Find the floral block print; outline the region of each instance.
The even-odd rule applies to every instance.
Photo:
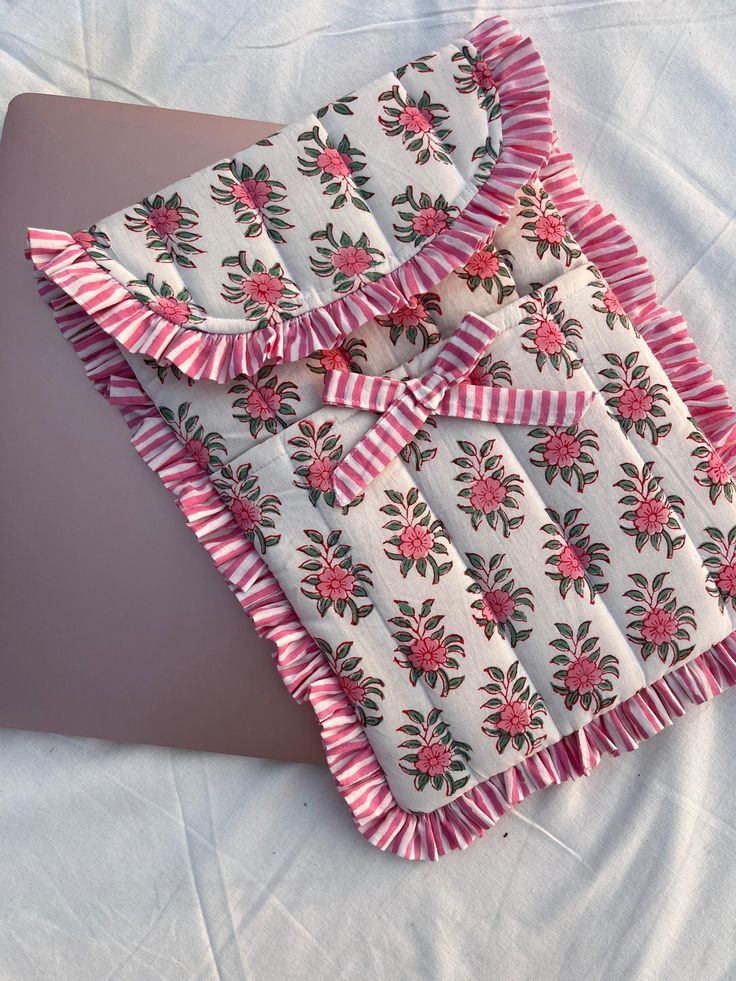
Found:
[[[379,713],[381,709],[377,700],[385,697],[385,682],[379,678],[367,675],[361,666],[362,659],[353,653],[353,641],[345,641],[337,645],[334,650],[326,640],[315,636],[315,642],[339,679],[341,688],[350,704],[353,708],[362,726],[378,726],[384,719]]]
[[[328,507],[335,507],[335,494],[332,484],[332,472],[343,454],[343,446],[333,420],[326,420],[317,427],[313,421],[307,419],[298,422],[299,435],[290,438],[287,443],[294,448],[290,458],[296,465],[294,472],[297,479],[294,485],[308,491],[309,500],[315,507],[322,500]],[[341,508],[343,515],[360,504],[364,498],[360,495]]]
[[[494,360],[493,355],[489,353],[481,358],[467,377],[467,381],[472,384],[493,386],[512,385],[512,380],[510,364],[502,359]]]
[[[562,517],[554,509],[546,508],[547,513],[552,521],[541,526],[541,531],[550,536],[543,544],[543,549],[548,551],[545,571],[548,578],[558,584],[560,594],[564,599],[571,589],[581,597],[587,596],[593,604],[596,596],[607,591],[609,584],[603,580],[604,574],[602,563],[610,563],[609,546],[601,542],[593,542],[588,531],[589,524],[580,520],[582,510],[578,508],[569,510]]]
[[[716,527],[712,526],[704,529],[707,538],[699,544],[699,549],[703,554],[703,564],[708,572],[708,590],[718,598],[719,606],[722,610],[730,605],[736,611],[736,525],[726,533]]]
[[[323,139],[319,125],[303,133],[298,137],[299,143],[306,143],[298,160],[300,173],[306,176],[317,178],[323,194],[332,198],[331,209],[339,209],[349,202],[356,208],[363,211],[369,210],[365,202],[374,195],[364,187],[370,178],[363,172],[366,166],[364,152],[351,145],[345,134],[335,146],[330,138]]]
[[[417,472],[421,471],[423,467],[437,456],[438,447],[431,445],[432,436],[429,429],[436,429],[437,423],[435,417],[429,417],[426,424],[426,428],[420,428],[402,450],[399,455],[402,460],[409,465]]]
[[[330,609],[339,617],[343,618],[347,615],[350,623],[354,625],[371,613],[373,606],[370,602],[358,604],[360,600],[368,596],[367,588],[373,585],[370,566],[353,562],[350,545],[341,541],[342,531],[333,529],[325,538],[318,530],[306,529],[304,533],[311,544],[299,546],[299,551],[307,557],[298,567],[310,574],[302,578],[301,592],[307,597],[316,601],[317,612],[323,618]]]
[[[661,662],[674,664],[688,657],[694,649],[694,645],[685,646],[690,640],[691,629],[697,627],[692,606],[679,605],[673,587],[667,583],[670,572],[662,572],[655,576],[650,583],[646,576],[636,573],[628,575],[635,585],[623,594],[634,603],[627,611],[633,618],[628,625],[631,632],[626,637],[640,649],[641,657],[646,661],[655,651]]]
[[[260,236],[264,231],[271,241],[282,244],[285,240],[283,232],[294,227],[285,218],[289,211],[284,202],[287,196],[284,182],[273,179],[267,166],[263,164],[255,172],[247,163],[232,160],[221,162],[212,168],[217,174],[217,185],[211,185],[212,199],[219,204],[232,209],[235,220],[242,228],[243,235],[247,238]]]
[[[94,224],[85,229],[74,232],[71,236],[75,243],[85,250],[89,256],[99,262],[109,261],[110,240],[108,235]]]
[[[475,148],[471,158],[473,162],[480,161],[476,166],[473,176],[473,180],[478,186],[482,186],[488,179],[498,159],[499,155],[498,148],[490,136],[482,144]]]
[[[206,432],[204,427],[200,422],[200,416],[192,411],[192,402],[184,402],[179,405],[176,411],[163,405],[158,410],[191,455],[194,461],[207,471],[223,465],[223,458],[228,454],[223,436],[216,432]]]
[[[542,290],[533,290],[528,300],[521,307],[527,315],[520,323],[530,327],[522,336],[528,342],[522,345],[523,350],[535,356],[536,365],[540,373],[548,362],[555,371],[562,371],[567,378],[572,378],[574,372],[582,366],[582,361],[577,357],[578,349],[577,342],[581,336],[582,325],[576,318],[567,318],[561,302],[555,298],[558,290],[554,285]]]
[[[472,93],[476,94],[481,106],[489,115],[489,119],[497,118],[500,114],[501,108],[495,89],[491,67],[479,52],[472,51],[467,45],[453,55],[452,60],[458,72],[454,77],[458,91],[467,94]]]
[[[579,258],[581,254],[547,192],[541,186],[529,184],[522,187],[520,201],[521,209],[520,216],[528,220],[521,226],[528,234],[522,236],[527,240],[535,243],[537,256],[541,259],[548,250],[557,259],[562,259],[568,268],[574,259]]]
[[[443,622],[445,616],[434,611],[434,598],[428,598],[417,609],[405,600],[395,600],[401,614],[390,618],[388,622],[397,628],[393,633],[393,639],[397,642],[395,663],[409,671],[411,683],[414,687],[421,678],[432,689],[438,688],[442,697],[447,696],[451,690],[458,688],[464,680],[464,676],[453,673],[461,667],[457,657],[465,657],[463,637],[456,633],[447,632]]]
[[[194,379],[184,376],[183,372],[175,365],[163,363],[159,362],[152,358],[144,357],[144,362],[155,374],[161,384],[164,384],[169,377],[185,383],[190,387],[195,384]]]
[[[417,195],[412,185],[407,185],[406,189],[392,199],[392,204],[396,207],[398,216],[401,221],[393,225],[397,240],[401,242],[410,242],[418,246],[428,239],[444,232],[451,224],[459,212],[457,208],[449,205],[444,195],[439,195],[433,201],[428,193],[422,192]]]
[[[378,100],[382,103],[379,121],[388,137],[400,137],[406,150],[415,155],[415,162],[420,165],[427,164],[431,159],[447,164],[452,164],[450,156],[456,148],[454,144],[447,142],[453,131],[448,127],[448,107],[440,102],[433,102],[426,89],[417,102],[401,90],[400,86],[394,85],[391,89],[380,94]]]
[[[377,268],[385,256],[379,249],[371,247],[367,234],[364,232],[354,241],[348,232],[344,231],[337,237],[333,223],[328,223],[324,229],[312,233],[310,239],[316,242],[325,241],[328,245],[316,247],[317,256],[310,256],[310,265],[317,276],[331,279],[335,293],[342,294],[352,291],[359,285],[379,279],[381,275]]]
[[[492,666],[485,669],[490,681],[480,689],[491,697],[481,705],[485,709],[491,709],[482,726],[482,732],[496,741],[496,751],[501,755],[509,745],[526,755],[535,751],[547,737],[542,731],[547,710],[541,695],[532,691],[527,678],[520,670],[520,662],[516,659],[505,672],[500,667]]]
[[[610,367],[598,371],[600,375],[609,380],[601,390],[607,396],[606,403],[626,434],[631,431],[655,444],[671,431],[671,423],[662,422],[665,415],[665,406],[670,404],[666,387],[659,383],[653,384],[647,366],[639,362],[639,351],[632,351],[622,359],[617,353],[606,353],[605,358]]]
[[[394,533],[383,543],[391,547],[383,550],[388,558],[399,563],[400,574],[405,578],[413,571],[422,578],[431,575],[432,583],[436,585],[444,574],[450,571],[453,562],[446,560],[448,549],[445,542],[449,539],[442,523],[433,517],[426,502],[420,500],[417,487],[412,487],[405,495],[395,490],[385,490],[390,503],[381,507],[379,511],[391,519],[381,527]]]
[[[222,261],[223,267],[234,267],[239,271],[226,273],[230,282],[223,286],[222,295],[229,303],[242,304],[245,319],[259,329],[289,320],[301,306],[298,290],[293,282],[286,276],[280,263],[276,262],[268,267],[259,258],[249,262],[246,250],[235,255],[225,257]]]
[[[397,79],[401,79],[409,70],[420,74],[432,72],[433,68],[430,62],[437,57],[436,53],[430,53],[407,63],[397,68],[394,73]]]
[[[333,102],[327,103],[316,110],[316,118],[321,119],[329,112],[331,111],[340,116],[351,116],[354,114],[351,105],[359,97],[355,94],[349,94],[338,99]]]
[[[467,553],[468,567],[465,574],[472,580],[466,591],[477,597],[470,606],[475,612],[474,619],[489,639],[496,633],[508,641],[512,647],[529,638],[532,631],[531,627],[520,628],[516,625],[529,623],[528,613],[534,612],[533,593],[527,586],[517,584],[510,567],[503,565],[506,556],[502,553],[492,555],[487,561],[478,553]]]
[[[696,483],[702,487],[707,488],[709,499],[714,506],[722,495],[729,502],[734,501],[734,484],[730,471],[717,451],[699,428],[695,427],[687,438],[695,444],[690,456],[696,461],[694,479]],[[694,420],[689,420],[694,426]]]
[[[350,371],[358,373],[362,372],[362,364],[367,358],[366,341],[356,337],[350,337],[331,348],[317,350],[307,358],[307,365],[312,372],[323,375],[330,370]]]
[[[466,285],[471,292],[481,288],[490,295],[495,297],[499,305],[516,291],[513,276],[513,257],[508,249],[495,249],[490,243],[472,254],[461,269],[455,273]]]
[[[239,396],[232,402],[233,417],[239,421],[248,425],[251,436],[256,437],[264,430],[268,433],[275,433],[281,428],[285,428],[296,413],[293,403],[300,400],[296,383],[290,380],[280,381],[273,364],[262,367],[253,377],[243,377],[228,389],[229,393]]]
[[[463,454],[452,461],[461,471],[454,479],[466,485],[457,493],[462,502],[458,506],[461,511],[469,515],[472,527],[476,532],[484,521],[493,529],[498,528],[504,537],[508,537],[513,530],[521,526],[525,515],[509,513],[520,510],[520,500],[525,495],[521,476],[515,473],[508,473],[500,453],[492,451],[496,442],[491,438],[478,447],[470,441],[458,440],[457,444]]]
[[[438,293],[428,292],[410,297],[407,302],[399,304],[390,314],[376,318],[377,324],[384,328],[388,329],[391,342],[395,345],[403,335],[412,344],[418,343],[422,352],[440,341],[440,335],[436,325],[437,319],[441,314],[441,303]]]
[[[530,461],[532,465],[543,469],[546,482],[550,485],[559,477],[561,481],[570,486],[574,486],[581,494],[587,485],[594,483],[599,478],[599,471],[595,465],[595,460],[591,451],[599,451],[598,434],[590,429],[583,429],[576,425],[567,427],[537,427],[529,431],[529,437],[538,441],[530,448]]]
[[[613,290],[603,280],[598,269],[592,264],[587,267],[596,278],[588,284],[596,290],[591,295],[596,302],[592,308],[597,312],[605,315],[607,326],[612,330],[617,326],[637,332],[629,319],[622,304]]]
[[[667,557],[671,559],[675,551],[685,545],[685,538],[680,521],[684,516],[684,500],[676,495],[666,495],[660,485],[660,479],[653,474],[653,461],[645,462],[641,469],[632,463],[619,464],[626,477],[613,484],[627,493],[618,500],[628,508],[620,515],[621,529],[625,534],[633,537],[636,549],[640,552],[647,544],[657,551],[663,546]]]
[[[196,264],[192,257],[203,254],[204,250],[193,244],[203,237],[193,230],[199,225],[199,214],[194,209],[184,206],[179,192],[175,192],[166,200],[159,194],[150,199],[146,198],[125,215],[126,228],[130,231],[144,233],[147,248],[157,253],[156,262],[174,262],[179,266],[193,268]]]
[[[590,635],[591,620],[584,620],[575,631],[570,623],[555,623],[559,636],[550,641],[550,646],[558,652],[551,659],[550,663],[558,668],[553,675],[552,690],[564,698],[565,707],[570,711],[578,704],[586,711],[600,712],[612,705],[618,697],[612,693],[614,679],[619,677],[619,659],[613,654],[602,654],[599,637]]]
[[[213,485],[226,502],[238,526],[246,537],[262,553],[279,542],[280,534],[270,534],[271,530],[275,528],[275,518],[281,515],[281,501],[276,495],[263,493],[257,476],[248,462],[234,469],[230,464],[222,467],[217,478],[213,479]]]
[[[442,710],[434,708],[426,715],[414,709],[405,709],[404,713],[410,721],[397,729],[409,737],[398,744],[399,748],[410,751],[401,756],[400,765],[404,772],[414,777],[414,785],[419,792],[428,787],[436,791],[444,790],[447,796],[453,795],[467,783],[469,778],[466,765],[471,760],[472,748],[469,744],[453,740],[448,723],[442,721]]]
[[[177,292],[164,280],[160,286],[156,285],[154,275],[150,272],[144,280],[133,280],[128,283],[128,287],[136,298],[154,313],[170,323],[180,326],[195,326],[204,322],[206,315],[206,310],[194,303],[188,288],[183,288]]]

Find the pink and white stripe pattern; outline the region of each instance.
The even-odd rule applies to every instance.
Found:
[[[467,314],[454,334],[443,347],[433,367],[421,377],[401,380],[334,369],[327,372],[322,397],[324,403],[381,412],[382,417],[342,460],[332,473],[336,504],[344,506],[364,491],[367,486],[407,445],[430,415],[435,414],[503,424],[570,426],[577,423],[594,399],[596,391],[507,388],[481,386],[462,381],[477,364],[497,333],[491,322],[471,312]]]

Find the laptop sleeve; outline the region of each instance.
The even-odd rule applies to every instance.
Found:
[[[469,844],[533,791],[586,774],[605,756],[625,752],[735,682],[736,512],[733,475],[735,414],[725,387],[702,360],[681,316],[659,304],[648,264],[617,219],[588,198],[552,126],[548,78],[536,48],[501,18],[491,17],[437,51],[418,56],[255,144],[78,231],[29,228],[27,248],[40,291],[97,389],[122,412],[140,457],[158,474],[259,633],[273,641],[276,666],[293,697],[314,707],[332,774],[360,832],[374,845],[406,859],[434,859]]]

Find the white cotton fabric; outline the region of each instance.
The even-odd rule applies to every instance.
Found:
[[[438,863],[408,863],[379,851],[358,835],[326,769],[19,733],[0,733],[0,976],[9,979],[73,979],[357,978],[672,979],[731,977],[735,971],[733,870],[736,859],[734,693],[727,691],[627,757],[604,761],[588,778],[534,795],[467,852],[453,852]],[[513,7],[463,9],[444,3],[306,4],[247,8],[241,3],[159,5],[83,0],[73,8],[61,0],[0,3],[0,92],[4,101],[24,90],[147,102],[195,110],[289,120],[334,94],[336,71],[346,91],[423,48],[429,51],[490,13],[503,13],[538,45],[552,80],[554,122],[575,154],[584,188],[619,217],[652,263],[661,301],[683,312],[703,356],[736,392],[730,369],[736,350],[730,329],[736,246],[732,185],[736,134],[724,124],[736,111],[736,88],[731,50],[734,11],[731,2],[553,3],[522,0]]]

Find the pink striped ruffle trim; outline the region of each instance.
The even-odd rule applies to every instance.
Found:
[[[155,313],[101,267],[66,232],[29,228],[27,257],[95,319],[99,326],[129,351],[173,363],[189,376],[224,382],[241,373],[253,374],[266,360],[291,361],[302,359],[317,349],[332,347],[359,325],[378,315],[387,314],[409,295],[431,289],[452,270],[461,266],[507,219],[517,190],[548,157],[552,139],[548,79],[539,55],[531,41],[515,32],[504,18],[491,17],[472,29],[467,38],[483,55],[491,69],[501,105],[502,149],[489,177],[453,224],[398,268],[348,294],[279,325],[233,334],[210,333],[174,324]]]
[[[589,773],[605,755],[618,756],[670,725],[692,705],[701,704],[736,683],[736,633],[580,729],[524,761],[488,779],[439,809],[425,814],[407,811],[398,806],[366,734],[331,668],[295,614],[274,577],[243,535],[204,471],[180,444],[136,379],[114,341],[96,320],[96,315],[45,273],[56,256],[47,241],[29,241],[29,256],[34,262],[39,291],[51,307],[63,335],[72,343],[96,388],[118,407],[130,429],[134,448],[174,495],[191,529],[211,556],[261,636],[274,642],[277,667],[294,700],[311,703],[319,723],[328,765],[360,831],[373,845],[407,859],[436,859],[481,837],[505,812],[538,790]],[[726,390],[700,358],[682,317],[657,304],[654,277],[621,223],[586,196],[576,176],[572,156],[555,149],[539,174],[585,254],[598,266],[657,355],[685,403],[729,466],[736,451],[736,415]]]
[[[645,256],[640,254],[633,239],[615,216],[604,211],[600,203],[590,200],[578,179],[572,154],[561,150],[555,141],[553,151],[539,175],[574,238],[588,258],[595,263],[656,356],[695,420],[717,449],[725,464],[732,470],[736,465],[736,413],[725,385],[714,377],[712,367],[704,362],[681,314],[669,310],[657,301],[655,280]]]

